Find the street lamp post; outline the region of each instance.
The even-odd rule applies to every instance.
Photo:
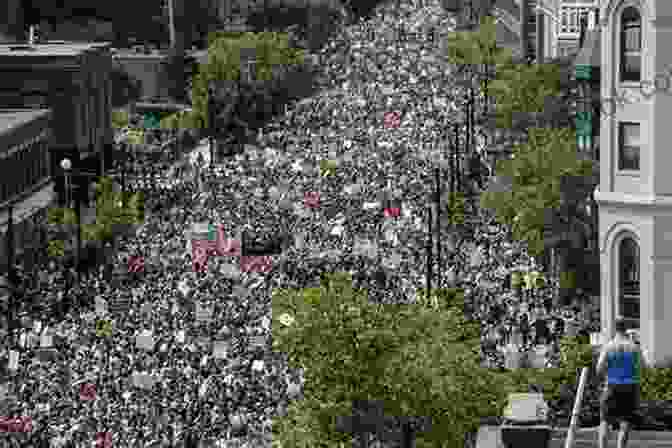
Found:
[[[216,128],[215,124],[217,111],[217,105],[215,97],[215,89],[212,83],[208,87],[208,126],[209,132],[208,134],[209,140],[210,162],[211,166],[214,160],[215,146],[216,141],[215,136]]]
[[[76,271],[78,275],[81,273],[81,268],[80,264],[81,256],[81,206],[80,195],[77,195],[76,202],[77,230],[76,239],[77,243],[75,264],[76,266]],[[71,177],[72,162],[68,158],[64,158],[61,162],[61,167],[64,171],[66,178],[66,188],[67,196],[66,208],[70,208],[70,203],[72,186],[70,181]]]

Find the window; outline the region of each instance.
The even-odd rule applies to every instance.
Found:
[[[618,274],[619,282],[619,315],[627,319],[639,320],[640,314],[640,253],[638,244],[632,237],[626,237],[620,241],[618,249],[618,262],[619,270]]]
[[[637,123],[619,123],[619,144],[618,167],[619,170],[627,170],[638,171],[640,168],[640,125]]]
[[[641,23],[641,17],[639,11],[633,7],[626,7],[621,15],[620,64],[620,81],[625,82],[631,81],[638,82],[641,80],[642,44],[641,32],[642,28]]]

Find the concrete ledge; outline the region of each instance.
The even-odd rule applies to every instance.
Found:
[[[638,431],[634,430],[630,432],[630,440],[651,441],[665,441],[670,446],[672,446],[672,431]],[[578,428],[575,436],[577,440],[586,440],[597,441],[597,438],[599,427],[592,427],[588,428]],[[554,428],[552,434],[552,439],[564,439],[566,436],[568,428]],[[612,434],[614,431],[610,431]]]
[[[501,427],[492,425],[480,425],[477,435],[476,448],[503,448]],[[647,445],[664,446],[672,446],[672,431],[631,431],[630,436],[630,442],[646,442]],[[578,428],[575,437],[575,442],[580,443],[589,443],[593,446],[596,446],[598,434],[598,427],[592,427],[588,428]],[[567,433],[568,428],[552,428],[551,440],[555,445],[560,441],[564,443]],[[615,431],[610,431],[610,440],[615,437]]]

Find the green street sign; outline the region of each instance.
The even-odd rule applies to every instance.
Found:
[[[159,117],[155,114],[150,112],[148,112],[143,115],[143,127],[146,129],[158,129],[160,126],[160,121]]]
[[[575,124],[576,122],[576,133],[578,137],[585,136],[592,136],[593,130],[592,116],[591,112],[581,112],[577,114]]]

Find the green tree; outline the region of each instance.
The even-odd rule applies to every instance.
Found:
[[[113,241],[116,235],[123,231],[124,227],[142,223],[144,219],[144,197],[142,193],[136,193],[128,196],[125,209],[122,205],[122,194],[113,191],[113,182],[111,178],[103,177],[96,186],[96,222],[89,224],[83,223],[81,227],[81,241]],[[49,223],[67,226],[66,234],[76,233],[77,211],[69,208],[51,208],[49,212]]]
[[[495,98],[496,108],[490,116],[489,129],[505,128],[509,135],[529,144],[507,145],[501,161],[507,168],[494,170],[504,185],[492,185],[482,205],[488,203],[496,209],[500,220],[516,227],[516,236],[528,242],[532,252],[540,256],[545,249],[556,251],[558,264],[552,268],[558,270],[563,282],[560,294],[567,297],[577,285],[566,280],[576,278],[575,272],[591,269],[585,263],[585,242],[591,240],[596,231],[595,222],[588,214],[586,207],[593,204],[592,193],[599,180],[599,165],[590,154],[579,152],[573,140],[570,147],[561,138],[575,138],[575,134],[560,129],[574,129],[575,113],[571,106],[576,98],[576,84],[571,75],[572,65],[564,58],[553,63],[528,65],[515,63],[505,64],[498,70],[497,77],[491,84],[491,91]],[[505,198],[514,196],[519,199],[527,196],[524,202],[517,202],[517,206],[535,209],[512,214],[507,204],[494,204],[493,197]],[[534,131],[538,143],[551,147],[538,147],[539,153],[545,156],[531,156],[529,142]],[[547,173],[542,179],[532,173]],[[558,165],[549,171],[549,162]],[[553,147],[557,144],[558,155]],[[538,129],[546,130],[539,134]],[[516,171],[523,170],[523,175]]]
[[[241,73],[241,53],[253,52],[256,62],[256,79],[269,90],[273,84],[274,75],[283,70],[281,66],[299,65],[303,60],[303,50],[290,48],[289,37],[283,33],[214,33],[209,37],[210,43],[208,49],[208,62],[200,65],[192,81],[192,111],[180,115],[180,125],[189,128],[208,128],[208,89],[210,81],[241,81],[242,95],[246,95],[245,91],[259,90],[259,83],[249,83],[240,79]]]
[[[563,191],[561,187],[567,184],[566,179],[591,178],[594,174],[594,166],[590,160],[582,160],[577,154],[575,134],[571,129],[534,128],[529,130],[528,141],[515,147],[513,156],[507,160],[501,160],[497,167],[497,175],[509,179],[510,189],[483,192],[481,203],[483,207],[495,210],[498,220],[511,228],[514,238],[521,241],[526,241],[531,254],[535,256],[542,254],[545,248],[556,245],[580,231],[586,231],[585,227],[572,224],[581,223],[579,211],[581,200],[571,199]],[[571,209],[575,214],[567,213]]]
[[[273,324],[274,346],[287,354],[291,366],[305,368],[305,399],[295,406],[290,406],[288,415],[275,422],[274,441],[295,446],[335,447],[349,438],[336,430],[337,417],[351,415],[355,400],[376,400],[384,403],[384,413],[389,416],[432,417],[432,427],[417,436],[417,447],[461,446],[466,433],[476,430],[482,416],[497,415],[505,405],[506,389],[495,386],[506,383],[495,371],[480,368],[479,348],[480,342],[478,324],[465,320],[463,298],[458,291],[441,291],[439,300],[423,300],[413,305],[380,305],[369,302],[365,291],[354,290],[347,275],[340,274],[324,287],[301,291],[273,291]]]

